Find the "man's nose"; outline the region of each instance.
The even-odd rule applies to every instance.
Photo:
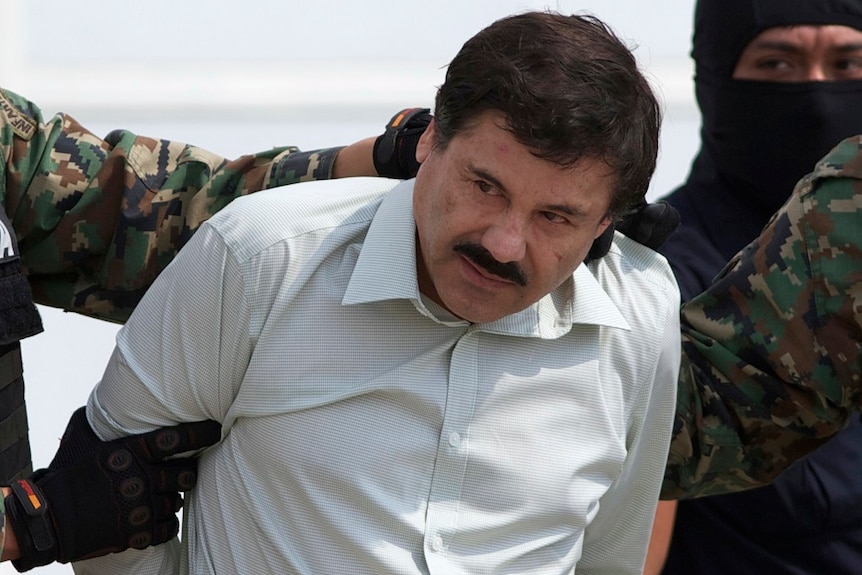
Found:
[[[834,78],[830,76],[825,65],[821,63],[811,63],[803,70],[803,74],[799,81],[817,82],[833,80]]]
[[[487,229],[482,238],[482,244],[496,260],[503,263],[518,262],[522,260],[526,253],[525,225],[517,218],[510,216],[502,217]]]

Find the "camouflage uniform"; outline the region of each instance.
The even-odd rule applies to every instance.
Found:
[[[124,322],[149,285],[201,223],[237,196],[302,180],[329,178],[337,148],[303,154],[293,147],[282,147],[230,161],[196,147],[172,141],[149,139],[118,129],[102,140],[79,125],[71,116],[58,115],[44,124],[40,110],[30,101],[0,88],[0,197],[6,212],[0,211],[0,366],[0,485],[31,472],[19,340],[42,330],[33,301],[111,321]]]
[[[814,168],[755,240],[730,262],[709,290],[682,306],[683,358],[678,391],[677,419],[662,494],[663,498],[687,497],[740,490],[766,483],[795,460],[817,447],[843,426],[850,409],[857,409],[862,399],[862,135],[843,141]]]

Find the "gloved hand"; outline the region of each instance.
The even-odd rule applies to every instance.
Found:
[[[18,540],[21,556],[12,563],[21,572],[56,561],[64,563],[99,556],[132,548],[140,549],[168,541],[178,533],[179,523],[176,513],[183,506],[180,491],[187,491],[195,485],[197,462],[194,458],[164,460],[168,456],[207,447],[220,439],[220,425],[213,420],[180,425],[106,442],[100,440],[90,428],[83,406],[72,415],[57,453],[47,469],[39,469],[26,479],[11,484],[12,492],[5,499],[7,520],[13,528]]]
[[[679,212],[664,200],[654,203],[648,203],[644,201],[635,208],[623,216],[620,221],[616,222],[616,229],[628,237],[652,249],[657,251],[677,228],[680,222]]]
[[[652,249],[657,251],[678,226],[680,219],[678,211],[665,201],[661,201],[654,203],[647,203],[644,199],[640,204],[626,213],[617,221],[609,226],[602,235],[593,242],[585,261],[588,262],[604,256],[608,252],[613,240],[613,234],[615,229],[632,239]]]
[[[383,134],[376,139],[373,150],[373,160],[377,173],[381,176],[399,179],[409,179],[415,177],[420,165],[416,160],[416,150],[419,139],[432,119],[429,108],[410,108],[401,111],[394,116],[387,125]]]

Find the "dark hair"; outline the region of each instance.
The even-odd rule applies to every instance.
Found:
[[[647,81],[639,71],[633,54],[606,25],[595,17],[584,15],[563,15],[552,12],[528,12],[498,20],[467,41],[449,65],[444,84],[438,89],[435,105],[436,135],[435,145],[445,148],[453,136],[471,127],[474,120],[484,111],[495,110],[505,114],[508,130],[537,156],[564,167],[571,167],[584,157],[601,159],[609,165],[617,179],[609,211],[616,215],[641,201],[647,190],[656,162],[661,114],[658,103]]]

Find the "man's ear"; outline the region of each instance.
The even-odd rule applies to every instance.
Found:
[[[599,230],[602,226],[606,226],[594,240],[586,257],[585,262],[597,259],[606,255],[609,250],[613,240],[615,227],[612,216],[606,216],[606,219],[600,225]]]
[[[594,239],[598,239],[602,237],[608,233],[608,228],[610,228],[612,233],[614,226],[614,218],[609,214],[603,217],[597,228],[597,233]]]
[[[426,129],[420,137],[416,149],[416,159],[419,164],[422,164],[430,154],[434,146],[436,138],[436,121],[432,118]]]

